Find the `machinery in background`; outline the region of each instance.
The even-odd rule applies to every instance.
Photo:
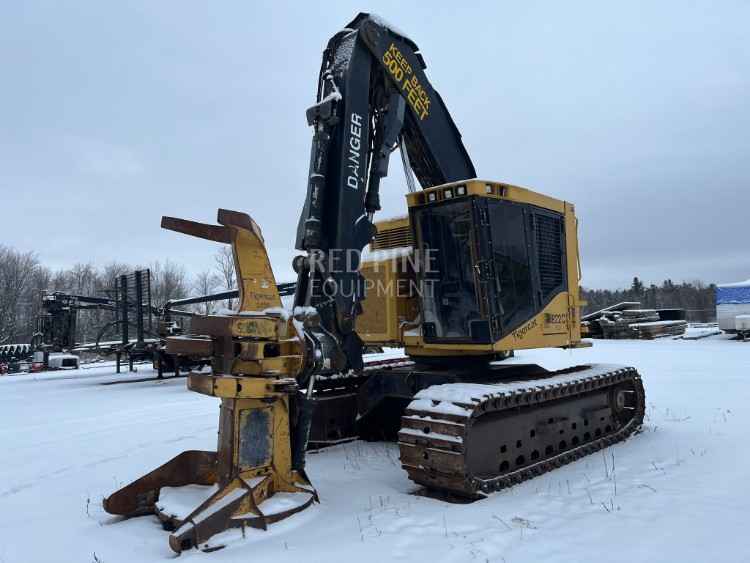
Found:
[[[19,361],[29,356],[32,350],[30,344],[4,344],[0,346],[0,361],[6,362],[15,361]]]
[[[54,352],[66,352],[75,348],[78,344],[76,340],[78,331],[78,315],[80,311],[89,310],[98,310],[113,311],[115,307],[115,300],[110,297],[77,295],[61,291],[43,291],[41,297],[41,311],[36,320],[36,330],[32,339],[31,347],[33,351]]]
[[[89,351],[107,355],[114,354],[117,359],[117,372],[120,373],[122,357],[126,356],[131,372],[135,362],[152,356],[158,347],[159,339],[153,328],[155,311],[151,303],[150,271],[146,269],[118,276],[114,281],[113,289],[104,292],[103,296],[90,296],[73,294],[61,291],[43,292],[41,312],[38,317],[36,330],[32,340],[31,347],[37,369],[55,369],[63,353],[68,355]],[[77,342],[79,312],[93,310],[109,312],[108,319],[99,327],[93,343]],[[101,340],[108,334],[117,334],[120,338],[110,341]],[[57,360],[50,362],[51,354],[56,354]]]
[[[27,361],[31,354],[31,344],[2,344],[0,347],[0,375],[11,374],[27,371],[31,368],[31,363]]]
[[[41,311],[36,321],[36,328],[31,344],[0,345],[0,361],[8,366],[11,373],[21,370],[20,362],[27,362],[31,371],[54,369],[71,369],[78,366],[78,354],[90,352],[104,356],[114,355],[116,359],[116,372],[120,373],[123,360],[127,363],[129,371],[133,371],[136,362],[151,361],[160,378],[171,372],[176,376],[209,364],[211,360],[202,356],[172,355],[165,350],[166,337],[182,334],[195,313],[181,308],[190,305],[236,298],[240,290],[234,289],[210,295],[171,300],[159,309],[152,304],[150,269],[145,269],[118,276],[113,281],[112,288],[98,296],[82,295],[59,291],[46,291],[41,294]],[[85,311],[103,311],[107,313],[99,326],[92,342],[78,342],[79,314]],[[293,296],[295,283],[281,283],[278,288],[281,296]]]
[[[39,366],[40,369],[44,367],[50,370],[69,370],[78,369],[80,366],[80,360],[77,355],[65,353],[52,353],[47,355],[45,367],[43,363]]]
[[[103,354],[115,354],[117,362],[116,372],[120,374],[122,357],[127,359],[129,370],[133,372],[134,362],[150,360],[160,379],[170,372],[177,378],[191,370],[199,369],[210,364],[210,358],[203,355],[170,354],[166,349],[166,338],[183,334],[197,313],[181,308],[191,305],[216,302],[238,297],[240,290],[234,289],[214,294],[170,300],[159,308],[152,305],[150,270],[146,269],[119,276],[115,281],[112,300],[106,304],[114,313],[114,320],[102,326],[93,345],[78,345],[74,351],[94,350]],[[102,342],[103,336],[113,328],[119,333],[119,340]],[[280,295],[293,295],[294,284],[279,284]]]

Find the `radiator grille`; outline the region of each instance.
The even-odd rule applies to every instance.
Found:
[[[381,250],[402,247],[413,246],[413,241],[410,227],[407,223],[407,225],[383,229],[378,232],[371,243],[371,250]]]
[[[539,214],[536,218],[536,239],[541,289],[544,299],[550,297],[551,293],[560,287],[563,283],[564,278],[563,265],[563,246],[562,233],[563,223],[562,219]]]

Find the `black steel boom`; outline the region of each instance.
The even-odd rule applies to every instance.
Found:
[[[360,13],[352,22],[330,39],[324,52],[318,83],[317,103],[307,110],[307,121],[314,128],[306,199],[298,225],[296,247],[308,253],[294,262],[298,277],[295,305],[316,307],[320,317],[320,332],[311,344],[322,353],[314,355],[329,359],[330,370],[362,367],[361,344],[353,329],[364,295],[363,280],[358,272],[360,252],[374,236],[373,214],[380,209],[379,194],[380,180],[387,175],[389,155],[398,146],[407,153],[411,168],[423,188],[476,177],[473,164],[462,142],[460,134],[439,94],[433,89],[424,72],[426,65],[415,43],[375,15]]]

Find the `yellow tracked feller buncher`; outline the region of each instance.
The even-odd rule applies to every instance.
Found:
[[[297,248],[302,251],[293,264],[298,277],[292,310],[283,310],[259,228],[247,215],[220,209],[217,226],[164,217],[163,227],[232,245],[240,287],[240,308],[235,314],[198,317],[193,321],[193,336],[168,338],[168,353],[212,356],[212,373],[190,373],[188,389],[222,398],[217,452],[188,451],[104,499],[107,512],[129,516],[155,512],[172,532],[169,545],[177,552],[193,547],[215,549],[209,538],[230,527],[262,527],[310,506],[318,497],[305,472],[305,449],[354,438],[398,440],[401,464],[411,480],[429,490],[475,499],[558,467],[628,437],[642,425],[645,401],[641,378],[633,367],[585,364],[551,372],[537,366],[501,362],[517,350],[547,347],[576,348],[588,345],[581,341],[577,223],[573,205],[508,183],[479,180],[447,108],[424,74],[425,63],[415,43],[375,15],[360,14],[330,40],[323,54],[316,104],[306,112],[314,131],[307,194],[297,230]],[[406,217],[374,224],[380,181],[387,174],[390,152],[400,147],[408,185]],[[408,358],[387,362],[363,362],[365,346],[403,346]],[[196,487],[202,491],[190,513],[180,510]]]

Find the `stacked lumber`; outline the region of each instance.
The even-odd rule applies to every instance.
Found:
[[[662,318],[661,310],[641,308],[641,302],[622,302],[582,317],[582,329],[585,334],[593,338],[614,339],[650,339],[683,334],[687,327],[687,322],[683,320],[671,320],[680,317],[679,310],[670,309]],[[682,314],[684,319],[684,310]]]
[[[630,325],[630,329],[636,334],[635,338],[646,339],[651,339],[669,336],[676,336],[683,335],[687,328],[687,321],[681,320],[666,320],[653,322],[637,323]]]
[[[603,338],[611,339],[626,338],[638,338],[637,334],[633,327],[639,325],[651,323],[659,321],[659,317],[655,310],[643,309],[632,309],[626,310],[607,312],[598,320],[602,329]]]
[[[591,321],[599,319],[604,313],[616,311],[620,311],[628,309],[635,309],[640,308],[641,304],[640,302],[622,302],[610,306],[595,312],[588,314],[582,317],[582,321]]]
[[[612,334],[619,332],[617,328],[611,326],[611,318],[614,313],[624,310],[638,308],[642,305],[638,302],[621,302],[592,313],[586,315],[582,317],[582,333],[588,337],[597,338],[612,338]],[[605,336],[603,326],[607,326],[607,336]]]

